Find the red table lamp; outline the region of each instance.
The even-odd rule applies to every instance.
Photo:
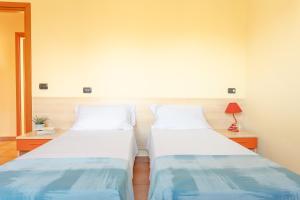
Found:
[[[228,131],[237,132],[239,132],[239,129],[237,125],[237,120],[235,116],[236,113],[241,113],[242,111],[242,110],[238,104],[234,102],[235,103],[229,103],[225,111],[225,113],[232,114],[233,114],[233,117],[235,121],[228,129]]]

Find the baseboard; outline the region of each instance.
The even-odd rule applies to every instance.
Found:
[[[0,141],[15,141],[16,139],[16,137],[0,137]]]

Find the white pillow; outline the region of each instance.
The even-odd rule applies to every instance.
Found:
[[[194,106],[174,105],[152,105],[151,108],[155,118],[155,121],[152,127],[152,128],[163,129],[196,129],[211,128],[204,116],[202,107],[198,106]]]
[[[131,113],[135,113],[133,106],[119,105],[112,105],[106,106],[100,105],[79,105],[76,110],[76,120],[71,130],[125,130],[132,129],[135,124],[135,116]]]

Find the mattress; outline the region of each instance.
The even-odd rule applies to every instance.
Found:
[[[152,129],[152,131],[148,141],[148,148],[151,160],[161,156],[176,155],[255,155],[255,153],[251,151],[246,148],[211,129],[185,130],[178,130],[156,129]]]
[[[24,155],[17,158],[18,159],[25,159],[48,158],[97,158],[95,157],[114,158],[128,160],[131,165],[131,170],[134,163],[134,159],[137,152],[137,147],[135,137],[133,130],[108,130],[86,131],[77,131],[69,130],[61,136]]]

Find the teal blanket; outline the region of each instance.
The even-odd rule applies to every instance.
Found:
[[[279,166],[279,165],[261,157],[256,155],[230,156],[192,156],[170,156],[160,157],[154,160],[152,167],[151,183],[149,195],[150,200],[240,200],[300,200],[300,176]]]
[[[133,195],[131,181],[131,177],[128,177],[128,162],[120,159],[100,158],[48,158],[46,159],[33,159],[15,160],[0,167],[0,200],[97,200],[101,199],[118,200],[122,200],[133,199]]]

